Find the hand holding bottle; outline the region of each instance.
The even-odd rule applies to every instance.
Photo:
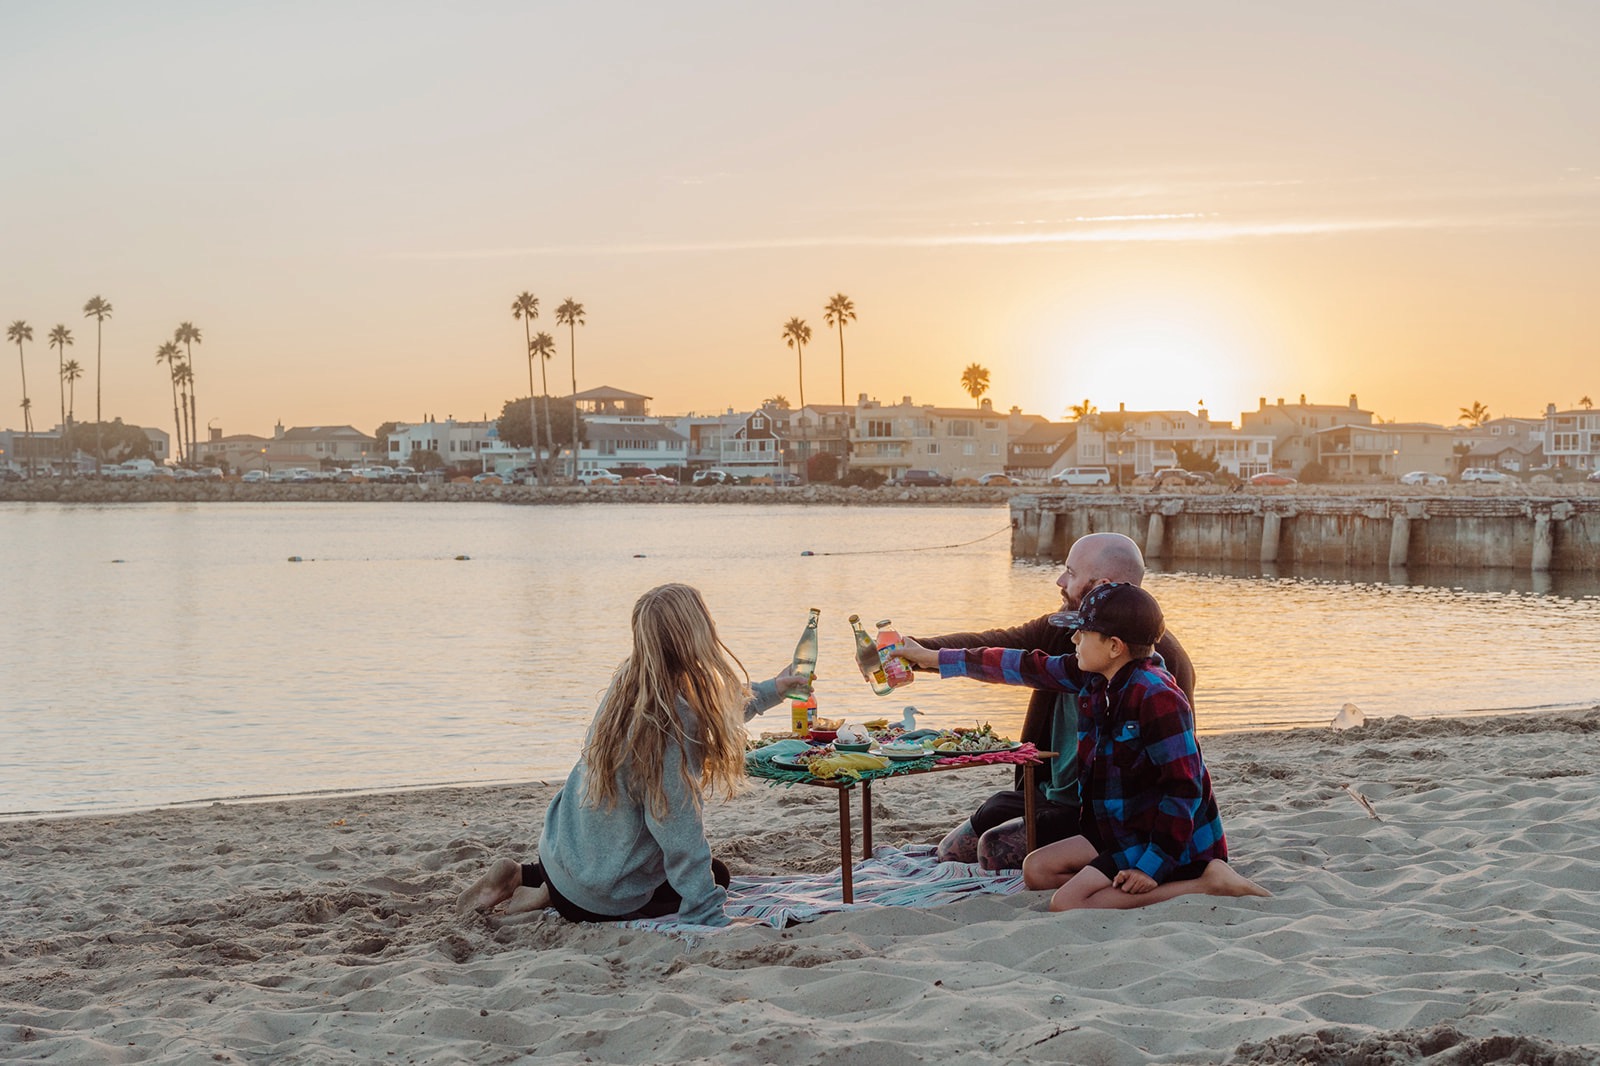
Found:
[[[912,638],[904,637],[894,653],[917,667],[926,669],[937,670],[939,652],[935,649],[930,649],[921,645]]]
[[[796,673],[791,666],[787,666],[773,678],[773,682],[779,695],[785,698],[790,698],[796,695],[809,695],[812,690],[812,683],[815,677],[815,673]]]

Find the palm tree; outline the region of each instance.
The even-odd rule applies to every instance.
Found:
[[[1483,425],[1490,417],[1489,409],[1483,403],[1475,401],[1470,407],[1461,407],[1458,421],[1465,421],[1469,428],[1477,428]]]
[[[989,387],[989,370],[976,363],[972,363],[964,370],[961,376],[961,383],[964,390],[977,401]]]
[[[825,323],[830,327],[837,327],[839,333],[841,376],[840,380],[841,396],[841,408],[845,408],[845,374],[844,333],[846,321],[855,321],[856,316],[852,299],[839,292],[829,300],[825,307]],[[842,410],[841,417],[846,418],[842,431],[842,448],[843,464],[847,469],[850,451],[849,430],[849,420]]]
[[[60,393],[62,442],[64,448],[68,434],[65,375],[64,347],[74,345],[73,333],[63,324],[58,324],[48,333],[49,345],[58,350],[58,388]]]
[[[85,303],[83,310],[85,317],[94,317],[97,322],[96,397],[96,451],[95,462],[97,475],[101,472],[102,458],[102,450],[101,427],[103,423],[101,408],[101,349],[103,320],[112,316],[113,306],[97,294]]]
[[[1578,401],[1580,406],[1584,407],[1585,410],[1590,410],[1593,406],[1593,402],[1590,396],[1586,394]]]
[[[572,425],[572,455],[573,459],[572,472],[573,477],[577,476],[578,453],[580,437],[580,423],[578,409],[575,364],[575,326],[584,324],[584,306],[569,297],[556,309],[555,318],[558,324],[567,324],[569,328],[569,350],[571,370],[573,418]]]
[[[75,384],[83,375],[82,367],[75,359],[66,362],[61,371],[62,375],[68,386],[68,403],[67,420],[70,436],[70,428],[75,418]]]
[[[806,460],[804,411],[805,407],[803,380],[803,347],[811,341],[812,332],[810,326],[802,319],[796,316],[785,322],[781,335],[787,345],[797,351],[797,367],[799,391],[799,425],[802,437],[801,460],[803,465]]]
[[[191,443],[189,449],[180,456],[180,462],[193,459],[193,440],[194,436],[192,396],[193,380],[192,368],[185,362],[180,361],[173,367],[172,372],[179,394],[179,408],[182,413],[184,423],[183,430],[180,434],[180,442],[187,438]]]
[[[786,396],[782,394],[777,394],[762,401],[762,407],[771,408],[779,410],[788,410],[792,407]]]
[[[192,370],[192,345],[202,343],[201,330],[189,322],[184,322],[175,330],[174,341],[185,346],[186,365],[189,370],[188,382],[189,386],[189,440],[188,457],[193,460],[197,452],[195,438],[197,423],[197,415]]]
[[[30,478],[33,472],[33,458],[31,442],[32,429],[31,406],[26,383],[25,359],[23,345],[24,341],[30,341],[34,338],[31,326],[23,320],[14,320],[7,330],[7,339],[17,344],[19,351],[19,362],[21,370],[22,394],[21,406],[24,413],[24,436],[30,440],[27,467]]]
[[[547,457],[544,467],[544,475],[548,483],[555,455],[553,437],[553,428],[550,421],[547,377],[545,364],[555,355],[555,347],[553,339],[548,333],[541,331],[530,342],[529,352],[530,364],[534,357],[538,356],[543,391],[544,423]]]
[[[530,382],[529,413],[530,437],[535,437],[537,420],[534,416],[534,395],[531,356],[532,342],[530,327],[531,321],[539,316],[539,299],[528,291],[524,291],[515,297],[512,306],[513,318],[523,321],[525,333],[525,354],[529,361],[529,376]],[[536,440],[530,439],[530,455],[536,444]]]
[[[1070,405],[1068,411],[1075,421],[1085,421],[1096,413],[1097,407],[1086,397],[1081,403]]]
[[[160,345],[155,357],[157,364],[167,364],[172,393],[176,438],[179,442],[179,461],[183,462],[182,443],[182,425],[179,413],[178,380],[177,369],[181,362],[181,353],[175,341],[168,341]]]

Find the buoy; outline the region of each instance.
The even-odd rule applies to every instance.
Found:
[[[805,550],[800,553],[801,557],[809,557],[814,556],[814,552],[810,550]]]
[[[302,557],[298,556],[290,556],[287,561],[294,563],[302,562],[303,561]]]
[[[635,553],[632,557],[637,559],[641,558],[646,558],[645,554],[639,553]]]
[[[458,555],[454,557],[455,561],[469,561],[470,557],[466,555]]]

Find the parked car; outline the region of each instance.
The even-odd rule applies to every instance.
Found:
[[[262,483],[268,481],[268,476],[267,471],[256,469],[244,472],[239,479],[243,483]]]
[[[638,479],[640,486],[675,486],[679,483],[676,478],[652,472],[641,475]]]
[[[1155,472],[1153,476],[1157,485],[1172,483],[1184,485],[1204,485],[1212,483],[1212,479],[1205,473],[1177,468],[1166,468]]]
[[[1249,480],[1250,485],[1263,486],[1285,486],[1297,484],[1297,479],[1289,475],[1273,472],[1264,472],[1252,476]]]
[[[1049,480],[1052,485],[1063,486],[1103,486],[1111,483],[1111,471],[1105,467],[1077,467],[1064,469],[1051,476]]]
[[[737,478],[728,471],[713,468],[698,471],[693,475],[692,484],[697,486],[718,485],[729,485],[737,483]]]
[[[1466,468],[1461,475],[1461,482],[1466,483],[1501,483],[1510,480],[1506,474],[1499,470],[1492,468]]]
[[[898,485],[910,487],[944,487],[952,484],[951,478],[936,471],[928,469],[909,469],[898,480]]]
[[[505,483],[501,475],[491,472],[486,472],[473,476],[471,481],[476,484],[486,484],[497,485]]]
[[[576,476],[579,483],[585,486],[599,485],[614,486],[620,486],[624,479],[607,469],[595,469],[581,472]]]
[[[791,487],[800,485],[803,482],[799,475],[786,472],[780,472],[772,475],[770,479],[774,486],[783,487]]]
[[[1408,485],[1433,486],[1443,486],[1448,484],[1448,480],[1445,476],[1424,471],[1414,471],[1404,474],[1399,480],[1401,484]]]
[[[978,484],[982,486],[1012,486],[1017,484],[1014,478],[1000,472],[992,472],[981,475],[978,479]]]

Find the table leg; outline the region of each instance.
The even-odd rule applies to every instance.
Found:
[[[862,781],[863,830],[863,842],[861,856],[863,860],[871,859],[873,847],[872,834],[872,818],[871,779]]]
[[[844,904],[853,903],[853,872],[851,852],[851,818],[849,804],[850,789],[841,787],[836,790],[839,796],[842,897]]]
[[[1024,800],[1025,840],[1027,852],[1031,853],[1037,846],[1035,816],[1035,766],[1031,763],[1025,763],[1023,768],[1024,772]]]

